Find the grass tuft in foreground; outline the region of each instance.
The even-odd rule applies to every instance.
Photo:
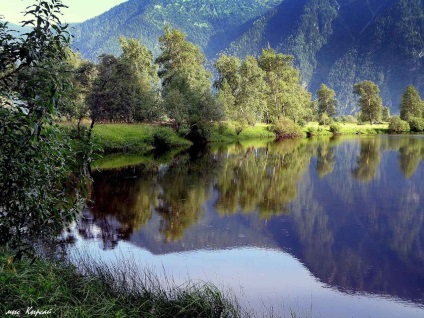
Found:
[[[133,264],[120,264],[116,268],[99,264],[92,260],[79,260],[78,265],[78,272],[72,265],[49,261],[39,260],[31,265],[25,261],[14,263],[6,256],[0,256],[0,313],[2,317],[13,316],[5,314],[10,310],[19,311],[23,316],[28,307],[42,311],[50,311],[52,317],[248,317],[248,313],[242,311],[236,300],[226,297],[214,286],[207,284],[198,285],[192,284],[176,287],[169,283],[164,287],[155,274],[145,271],[139,272]]]

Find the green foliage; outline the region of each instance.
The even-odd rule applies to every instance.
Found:
[[[321,114],[326,113],[329,117],[333,117],[336,113],[337,103],[335,91],[329,88],[324,84],[322,84],[317,92],[318,100],[318,113]]]
[[[331,119],[326,112],[322,113],[321,113],[319,117],[319,124],[322,125],[329,125],[331,121]]]
[[[162,80],[162,92],[164,100],[164,105],[168,115],[174,122],[174,126],[177,131],[181,124],[188,124],[193,131],[188,135],[192,137],[197,141],[200,140],[205,141],[208,136],[207,129],[208,123],[213,120],[219,120],[222,116],[221,108],[212,94],[210,81],[211,75],[204,67],[204,57],[199,48],[186,40],[186,35],[178,30],[167,27],[165,29],[165,34],[159,38],[161,49],[161,54],[157,57],[156,61],[159,65],[159,75]]]
[[[411,117],[413,118],[409,118],[408,123],[410,127],[410,130],[414,132],[423,132],[424,130],[424,118],[423,118]]]
[[[154,1],[128,1],[100,16],[75,26],[75,46],[83,52],[83,56],[94,61],[98,55],[105,53],[119,55],[120,50],[117,38],[123,34],[142,40],[155,55],[159,54],[157,39],[162,32],[164,21],[185,32],[193,43],[200,46],[210,60],[214,60],[221,51],[243,58],[248,55],[259,56],[263,48],[271,45],[281,52],[293,55],[301,76],[302,85],[316,91],[324,81],[337,92],[339,114],[352,114],[358,110],[352,89],[353,85],[366,79],[372,80],[380,86],[385,105],[389,105],[392,112],[397,111],[402,89],[412,82],[422,92],[422,85],[419,80],[423,70],[420,53],[424,49],[423,32],[424,10],[421,0],[374,1],[296,0],[247,1],[243,0],[225,1],[195,0],[174,2],[158,0]]]
[[[27,9],[27,15],[34,17],[23,24],[32,26],[31,30],[17,39],[9,33],[7,25],[0,22],[0,58],[1,62],[0,77],[0,131],[1,137],[0,160],[0,243],[15,249],[17,258],[32,248],[38,238],[51,239],[60,233],[76,216],[79,199],[79,183],[81,171],[71,171],[71,167],[77,167],[70,139],[54,122],[58,115],[58,109],[69,109],[71,90],[71,84],[67,75],[68,66],[69,38],[65,26],[61,25],[57,15],[64,6],[61,1],[54,0],[50,2],[44,1]]]
[[[310,95],[300,84],[299,72],[293,66],[293,57],[277,53],[271,48],[262,50],[262,55],[257,59],[252,56],[247,56],[244,60],[222,54],[215,64],[218,74],[218,80],[214,83],[218,90],[218,99],[222,103],[227,118],[240,122],[242,126],[247,124],[252,125],[259,121],[274,122],[285,116],[297,122],[307,117],[312,110],[308,109],[311,104]]]
[[[283,117],[275,124],[271,127],[271,130],[276,134],[276,138],[279,139],[288,139],[304,137],[304,134],[301,128],[301,127],[296,124],[291,120]]]
[[[401,99],[400,110],[400,119],[408,121],[412,117],[420,118],[424,117],[424,102],[419,95],[415,87],[410,84],[405,90],[403,94]]]
[[[363,120],[367,120],[372,124],[379,121],[381,119],[382,107],[382,100],[379,95],[380,91],[377,85],[371,81],[368,80],[354,85],[353,92],[359,96],[358,104],[361,111],[361,115]]]
[[[331,124],[329,128],[331,130],[329,131],[333,133],[333,135],[341,134],[342,128],[340,124],[332,123],[334,124]]]
[[[308,115],[308,108],[311,102],[311,95],[300,85],[300,76],[299,72],[293,65],[294,60],[293,56],[276,53],[272,48],[262,49],[262,54],[259,58],[259,65],[265,73],[265,80],[267,84],[266,97],[267,104],[265,121],[277,121],[282,117],[287,117],[296,122],[300,121]]]
[[[220,124],[214,126],[211,132],[211,142],[218,142],[235,143],[241,141],[250,140],[273,139],[275,138],[275,134],[269,130],[270,125],[266,124],[257,124],[254,126],[243,126],[238,122],[226,122],[226,128],[222,131]]]
[[[178,136],[170,127],[164,127],[146,124],[98,124],[93,128],[94,136],[96,141],[105,153],[128,152],[134,152],[151,150],[155,146],[154,137],[155,135],[165,143],[171,147],[186,147],[191,145],[191,142]]]
[[[386,106],[383,106],[382,113],[382,121],[387,122],[389,121],[391,116],[390,112],[390,108]]]
[[[153,62],[153,55],[137,40],[120,37],[119,39],[123,52],[119,58],[109,55],[103,55],[99,57],[100,62],[97,68],[97,76],[92,85],[91,93],[88,98],[93,122],[102,122],[106,121],[111,122],[136,122],[157,120],[162,114],[161,103],[159,99],[159,79],[157,75],[157,67]]]
[[[408,123],[397,116],[392,116],[389,123],[389,132],[394,133],[401,133],[410,131],[410,127]]]

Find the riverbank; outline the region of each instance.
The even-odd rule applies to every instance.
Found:
[[[335,123],[328,125],[319,125],[318,122],[311,122],[306,125],[302,128],[306,136],[322,136],[345,135],[366,135],[389,134],[388,123],[376,124],[367,124],[345,123]]]
[[[146,272],[140,275],[130,271],[135,269],[127,264],[120,264],[119,268],[113,268],[102,266],[92,260],[81,263],[79,267],[85,274],[81,274],[74,266],[57,261],[37,260],[32,266],[29,261],[11,262],[11,258],[1,253],[0,258],[0,314],[3,317],[23,316],[27,316],[26,311],[38,312],[50,317],[148,317],[246,317],[250,315],[241,309],[236,300],[225,295],[214,286],[206,284],[202,285],[188,284],[184,286],[175,287],[169,282],[167,287],[160,283],[157,277],[153,274]]]
[[[115,153],[146,153],[156,148],[177,149],[183,149],[191,146],[192,142],[179,135],[170,127],[148,124],[97,124],[94,128],[93,133],[95,141],[106,154]],[[272,132],[271,125],[260,123],[253,126],[244,127],[241,131],[237,131],[237,127],[232,123],[217,123],[212,126],[210,137],[210,143],[233,143],[251,140],[270,140],[275,139],[275,133]],[[388,133],[388,124],[365,124],[361,125],[349,123],[338,123],[331,125],[325,125],[321,126],[316,122],[310,122],[302,128],[305,137],[312,136],[353,135],[371,135]]]

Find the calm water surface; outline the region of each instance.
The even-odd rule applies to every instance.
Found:
[[[181,153],[172,159],[160,159],[164,164],[147,163],[113,170],[102,170],[94,173],[90,204],[78,224],[73,249],[89,253],[107,262],[122,262],[122,258],[128,258],[159,273],[165,272],[177,283],[192,281],[210,281],[224,289],[231,289],[247,307],[260,311],[273,306],[275,313],[283,315],[293,311],[311,317],[424,317],[424,136],[384,136],[341,139],[306,140],[242,145],[217,146],[198,152]]]

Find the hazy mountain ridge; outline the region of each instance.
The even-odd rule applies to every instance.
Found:
[[[312,92],[316,91],[321,83],[326,83],[337,91],[341,112],[351,113],[357,110],[352,90],[352,84],[367,79],[373,80],[380,86],[385,104],[391,106],[392,112],[397,112],[400,96],[407,85],[413,83],[420,91],[424,90],[422,71],[422,66],[424,23],[423,4],[421,0],[387,0],[383,1],[369,0],[286,0],[279,6],[266,19],[258,20],[251,29],[229,45],[229,52],[239,55],[258,54],[263,46],[270,45],[285,53],[293,54],[296,58],[296,62],[301,71],[303,80]],[[291,20],[282,33],[274,31],[283,28],[282,21],[286,21],[289,15]],[[248,43],[254,34],[256,47]],[[294,19],[288,12],[297,14]]]
[[[218,52],[226,48],[229,43],[236,39],[238,35],[248,29],[253,21],[273,7],[281,2],[281,0],[235,0],[230,2],[223,0],[182,0],[178,1],[160,0],[130,0],[95,18],[74,26],[74,46],[79,49],[84,57],[94,60],[102,53],[109,53],[116,54],[120,52],[119,45],[117,39],[119,35],[140,39],[155,53],[159,51],[157,39],[163,32],[164,25],[169,24],[173,27],[181,29],[188,35],[188,39],[201,47],[208,57],[212,57]]]
[[[84,57],[94,60],[102,53],[120,53],[117,37],[121,35],[141,39],[154,53],[158,52],[157,38],[163,33],[163,25],[167,23],[186,32],[189,40],[200,46],[210,60],[223,51],[243,57],[248,54],[259,55],[263,47],[272,46],[282,53],[293,54],[301,71],[303,83],[314,93],[322,82],[337,90],[341,113],[353,113],[357,110],[352,88],[354,83],[367,79],[372,80],[380,86],[384,102],[397,114],[400,96],[407,85],[414,84],[422,94],[424,90],[423,62],[424,54],[424,0],[271,0],[267,1],[239,0],[230,2],[222,0],[187,0],[183,1],[153,0],[130,0],[95,18],[74,26],[74,46],[79,49]]]

